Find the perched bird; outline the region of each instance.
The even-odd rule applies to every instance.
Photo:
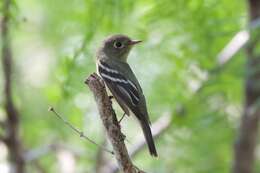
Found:
[[[157,157],[158,155],[155,146],[150,127],[150,121],[148,115],[145,98],[142,91],[141,87],[135,75],[127,62],[127,58],[130,51],[132,47],[142,41],[133,40],[128,37],[124,35],[113,35],[104,40],[101,46],[97,52],[97,71],[116,100],[125,113],[130,117],[130,113],[135,115],[140,123],[151,155]]]

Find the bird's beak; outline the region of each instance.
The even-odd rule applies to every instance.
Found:
[[[140,40],[131,40],[129,44],[130,45],[134,45],[139,43],[143,41]]]

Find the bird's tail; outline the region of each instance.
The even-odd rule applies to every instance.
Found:
[[[146,122],[144,122],[140,121],[141,126],[146,140],[147,146],[148,144],[149,151],[152,156],[156,157],[158,156],[155,146],[153,138],[149,124]]]

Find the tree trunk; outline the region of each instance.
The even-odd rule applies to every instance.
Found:
[[[11,16],[10,10],[11,8],[11,0],[3,0],[3,18],[1,23],[2,55],[2,63],[4,78],[4,87],[5,109],[7,116],[5,123],[4,121],[5,127],[5,135],[2,140],[4,141],[8,149],[10,163],[11,169],[10,173],[24,173],[24,161],[22,149],[20,140],[19,135],[19,116],[12,99],[12,78],[11,80],[12,72],[12,54],[10,40],[10,27],[9,29]]]
[[[250,40],[246,48],[247,56],[248,56],[247,61],[246,71],[247,73],[245,87],[245,101],[244,112],[242,116],[242,119],[238,138],[235,147],[235,158],[234,162],[233,173],[252,173],[254,169],[255,151],[258,133],[259,129],[260,109],[260,54],[259,50],[260,42],[260,27],[252,27],[255,23],[258,18],[259,22],[260,12],[260,0],[248,0],[249,4],[250,24],[249,22],[250,34]],[[256,51],[258,47],[258,52]]]

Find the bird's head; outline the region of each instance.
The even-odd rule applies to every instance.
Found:
[[[124,61],[126,62],[128,55],[130,51],[133,46],[134,45],[141,42],[140,40],[133,40],[128,37],[124,35],[119,35],[119,34],[117,35],[113,35],[107,38],[103,41],[103,43],[98,52],[98,54],[102,54],[109,58],[113,58],[119,60]]]

